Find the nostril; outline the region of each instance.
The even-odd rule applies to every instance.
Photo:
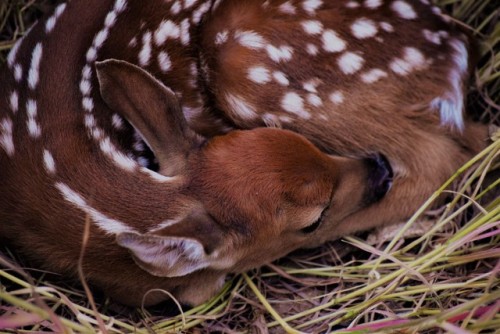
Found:
[[[370,203],[378,201],[385,196],[390,189],[392,185],[393,181],[393,171],[391,166],[388,160],[383,154],[377,154],[372,157],[367,159],[366,161],[368,165],[368,199]]]

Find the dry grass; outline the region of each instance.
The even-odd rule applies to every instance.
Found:
[[[348,237],[315,250],[299,251],[273,264],[230,279],[220,294],[205,304],[175,316],[166,316],[177,308],[162,306],[150,309],[123,309],[97,295],[97,313],[93,310],[83,289],[52,274],[20,268],[23,262],[4,248],[0,264],[0,328],[22,328],[26,331],[83,332],[134,332],[138,333],[165,332],[226,332],[279,333],[283,332],[388,333],[500,333],[500,205],[498,172],[500,168],[500,132],[496,132],[493,144],[462,168],[405,224],[403,229],[416,229],[418,221],[429,219],[434,223],[410,238],[404,238],[402,229],[388,240],[377,238],[370,240],[366,236]],[[479,119],[499,125],[500,119],[500,12],[495,0],[438,0],[441,6],[482,40],[480,61],[470,88],[469,108]],[[33,21],[56,1],[49,0],[31,1],[9,1],[0,3],[0,62],[4,61],[7,51]],[[435,197],[446,192],[451,200],[446,206],[432,211],[427,210]],[[453,181],[453,191],[444,190]]]

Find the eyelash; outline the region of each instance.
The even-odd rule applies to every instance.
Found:
[[[301,229],[300,231],[305,234],[308,234],[313,232],[320,226],[325,214],[329,207],[326,207],[322,212],[319,218],[313,223]]]

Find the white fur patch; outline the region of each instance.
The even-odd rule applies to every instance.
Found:
[[[391,9],[395,12],[402,18],[410,20],[415,19],[417,18],[417,14],[411,5],[406,2],[401,0],[396,0],[398,1],[394,1],[391,5]]]
[[[262,66],[255,66],[248,69],[248,78],[254,82],[257,83],[261,84],[265,84],[271,81],[271,77],[270,73],[268,69]]]
[[[268,55],[273,61],[278,62],[287,61],[291,60],[293,53],[293,49],[289,46],[283,45],[278,48],[272,45],[268,45],[267,44],[266,49]]]
[[[378,31],[376,24],[371,20],[366,18],[360,18],[355,21],[351,26],[351,31],[354,36],[359,39],[363,39],[372,37],[376,35]]]
[[[14,77],[16,81],[17,82],[19,83],[21,81],[23,73],[23,69],[21,65],[20,64],[16,64],[14,67]]]
[[[43,158],[44,162],[44,166],[46,170],[49,174],[55,174],[56,170],[56,167],[54,159],[52,155],[48,150],[44,150]]]
[[[112,115],[112,124],[115,129],[119,130],[123,130],[124,128],[124,122],[122,118],[122,117],[115,113],[115,114]]]
[[[156,46],[162,46],[168,38],[169,39],[176,39],[180,38],[180,27],[172,21],[170,20],[166,20],[162,21],[157,29],[154,34],[154,41]]]
[[[389,32],[394,32],[394,28],[390,23],[386,22],[380,22],[380,26],[384,31]]]
[[[171,182],[177,179],[177,177],[173,176],[175,177],[166,176],[162,175],[147,168],[145,168],[146,166],[142,167],[140,169],[141,172],[147,174],[152,180],[156,182],[163,183]]]
[[[362,81],[369,84],[373,83],[383,78],[388,76],[387,72],[377,68],[368,71],[362,74],[361,77]]]
[[[346,3],[346,7],[349,8],[354,9],[360,7],[360,4],[356,1],[350,1]]]
[[[148,31],[146,32],[145,32],[142,38],[142,43],[143,45],[141,50],[139,53],[139,64],[144,67],[145,66],[149,65],[151,59],[152,53],[152,33]]]
[[[339,91],[334,91],[336,92],[331,93],[329,97],[331,102],[337,105],[343,103],[344,99],[344,95],[343,93]]]
[[[109,35],[109,30],[105,29],[100,31],[99,31],[94,38],[93,43],[94,47],[97,49],[101,48],[107,39]]]
[[[13,123],[11,119],[9,118],[4,118],[0,123],[0,145],[9,157],[13,156],[15,152],[15,148],[13,140]]]
[[[16,114],[19,108],[19,97],[17,91],[13,91],[10,96],[9,103],[10,103],[10,107],[13,113]]]
[[[274,71],[272,75],[273,75],[274,80],[278,83],[283,86],[287,86],[289,85],[289,81],[287,77],[283,72],[279,71]]]
[[[215,37],[215,44],[218,45],[225,44],[223,43],[227,42],[229,32],[227,30],[223,30],[225,31],[218,32]]]
[[[198,9],[193,12],[192,18],[192,22],[196,25],[198,25],[202,18],[210,9],[211,4],[208,0],[208,2],[203,3]]]
[[[39,80],[40,72],[39,74],[41,60],[42,56],[42,51],[43,51],[41,43],[37,43],[37,44],[34,49],[32,54],[31,63],[28,76],[28,84],[30,89],[34,90],[38,84]]]
[[[390,69],[397,74],[405,76],[412,72],[416,70],[420,70],[426,67],[428,62],[422,52],[417,49],[413,47],[405,47],[403,50],[403,58],[395,58],[389,65]]]
[[[320,21],[314,20],[307,20],[301,22],[302,27],[305,32],[310,35],[314,35],[321,34],[323,31],[323,25]]]
[[[427,29],[423,29],[422,32],[426,40],[432,43],[437,45],[441,45],[442,43],[442,39],[446,38],[450,37],[449,36],[448,32],[444,31],[440,30],[442,31],[433,32]]]
[[[93,98],[88,97],[84,97],[82,100],[82,106],[84,110],[88,112],[92,112],[94,107],[94,103],[92,99]]]
[[[27,112],[27,126],[30,137],[35,138],[39,138],[41,135],[41,130],[40,126],[37,121],[37,104],[35,100],[29,99],[26,106]]]
[[[340,56],[338,60],[338,64],[341,70],[344,74],[352,74],[360,70],[362,67],[364,63],[364,59],[359,55],[355,53],[351,52],[346,52]]]
[[[440,114],[441,124],[447,126],[463,131],[464,125],[463,114],[464,102],[463,89],[464,81],[467,75],[468,65],[468,53],[464,42],[457,39],[450,39],[449,44],[453,50],[452,60],[455,66],[451,69],[449,74],[450,90],[442,96],[434,99],[431,103],[431,107],[438,110]]]
[[[307,95],[307,99],[308,103],[316,107],[322,106],[323,105],[323,101],[322,100],[317,94],[311,93]]]
[[[110,218],[89,205],[83,197],[64,183],[60,182],[56,182],[55,186],[59,191],[65,200],[72,204],[77,208],[81,210],[93,220],[100,229],[109,234],[116,234],[126,232],[136,232],[133,228],[120,221]]]
[[[294,5],[289,1],[284,2],[286,3],[281,4],[278,8],[279,11],[286,14],[290,14],[291,15],[296,14],[296,9]]]
[[[381,6],[382,4],[382,0],[365,0],[364,2],[364,6],[371,9],[375,9]]]
[[[336,32],[330,29],[328,29],[324,31],[322,35],[323,49],[328,52],[334,53],[335,52],[339,52],[343,51],[346,47],[346,44],[344,40],[342,40]]]
[[[56,9],[53,15],[48,19],[46,23],[45,28],[46,33],[51,33],[54,28],[59,18],[62,14],[64,11],[66,7],[66,3],[63,3],[56,7]]]
[[[166,52],[162,51],[158,54],[158,64],[162,72],[165,73],[171,70],[172,66],[172,64],[171,60],[169,56]]]
[[[258,117],[255,108],[251,105],[242,97],[227,93],[225,97],[228,104],[234,113],[241,118],[245,120],[252,120]]]
[[[238,42],[241,45],[248,48],[257,50],[265,47],[267,43],[265,39],[259,34],[253,31],[236,31],[235,34],[235,38]]]
[[[315,14],[315,12],[318,8],[322,6],[323,2],[324,1],[318,0],[305,0],[302,5],[303,9],[310,14]]]
[[[180,38],[181,42],[184,46],[189,45],[190,39],[189,28],[190,30],[190,24],[188,19],[185,19],[181,22],[180,27]]]
[[[304,119],[308,119],[312,116],[304,108],[304,102],[302,98],[297,93],[293,92],[287,92],[283,97],[281,101],[281,105],[284,110],[291,113],[296,115]]]
[[[132,159],[120,152],[111,141],[109,137],[105,137],[99,142],[99,146],[102,152],[106,155],[119,167],[126,171],[131,172],[135,170],[137,166],[136,162]]]
[[[318,47],[316,45],[309,43],[306,45],[306,49],[307,53],[313,56],[317,55],[319,51]]]
[[[89,95],[91,90],[91,85],[90,80],[82,79],[80,82],[79,89],[80,87],[80,93],[81,91],[82,95]]]
[[[91,63],[95,61],[97,57],[97,49],[93,46],[90,48],[89,48],[86,54],[86,59],[88,63]]]

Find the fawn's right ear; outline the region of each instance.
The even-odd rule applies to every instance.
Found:
[[[185,167],[188,153],[197,142],[197,136],[188,126],[177,98],[172,91],[144,70],[128,62],[112,59],[96,63],[97,76],[100,84],[100,91],[103,99],[111,109],[124,117],[142,136],[154,153],[160,165],[160,173],[170,177],[180,174]]]

